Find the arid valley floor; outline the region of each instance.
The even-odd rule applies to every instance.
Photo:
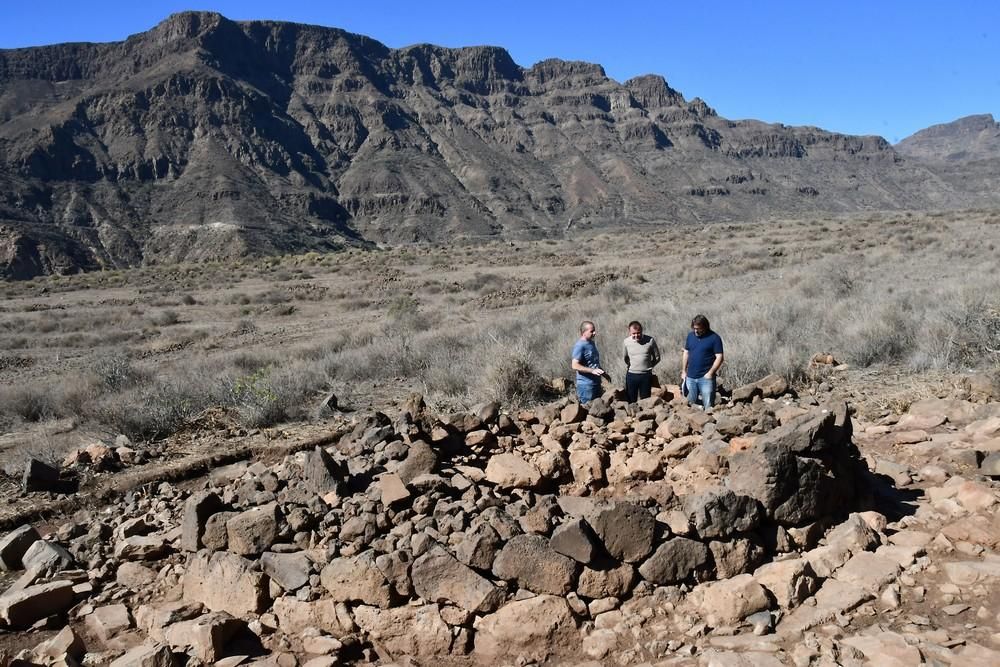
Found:
[[[1000,212],[978,210],[942,213],[878,213],[733,224],[654,226],[547,241],[412,246],[55,276],[0,284],[0,583],[11,590],[0,599],[0,666],[17,657],[41,664],[338,664],[917,665],[992,664],[1000,659],[1000,528],[994,514],[1000,498]],[[572,400],[569,355],[581,319],[594,319],[613,390],[625,375],[620,349],[628,321],[638,318],[664,351],[658,396],[636,406],[608,398],[584,412]],[[670,388],[678,380],[681,342],[695,313],[705,313],[726,343],[725,400],[712,415],[687,409]],[[55,467],[76,492],[58,493],[50,479],[25,492],[25,468],[32,459]]]

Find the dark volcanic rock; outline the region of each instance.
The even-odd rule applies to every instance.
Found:
[[[564,595],[572,589],[576,574],[577,565],[573,560],[553,550],[545,538],[537,535],[518,535],[507,542],[496,558],[493,568],[494,574],[501,579],[516,580],[519,585],[536,593],[543,593],[555,595]]]
[[[799,525],[822,518],[845,514],[865,500],[860,492],[864,465],[855,446],[851,442],[851,422],[842,403],[830,410],[817,409],[794,419],[759,438],[753,447],[730,457],[727,484],[734,492],[754,497],[762,504],[769,518],[786,525]]]
[[[639,568],[639,572],[644,579],[653,583],[661,585],[677,583],[687,580],[700,568],[708,562],[710,553],[708,548],[703,543],[683,537],[674,537],[661,544],[650,558],[645,561]]]
[[[758,501],[750,496],[738,495],[728,490],[720,492],[709,492],[685,497],[683,504],[691,524],[702,538],[711,538],[726,537],[739,533],[747,532],[757,527],[764,518],[764,514]]]
[[[224,505],[221,499],[213,492],[203,491],[192,495],[185,503],[181,526],[182,530],[181,541],[181,548],[187,551],[196,551],[205,545],[202,540],[208,520],[212,515],[223,510]]]
[[[591,525],[607,552],[616,559],[631,563],[640,561],[653,550],[655,531],[655,518],[646,510],[633,504],[624,502],[616,502],[598,512],[590,520]]]

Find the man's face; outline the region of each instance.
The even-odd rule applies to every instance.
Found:
[[[596,328],[592,326],[588,326],[583,333],[583,338],[588,341],[593,339],[597,333]]]
[[[630,336],[633,340],[638,341],[642,339],[643,332],[641,327],[633,327],[629,329]]]
[[[695,324],[691,326],[693,331],[697,337],[702,337],[706,333],[706,329],[704,325],[700,324]]]

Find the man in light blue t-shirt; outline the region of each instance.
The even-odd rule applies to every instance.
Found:
[[[580,328],[581,336],[575,344],[572,353],[571,367],[576,373],[576,388],[580,404],[586,403],[601,395],[601,381],[605,372],[600,366],[600,356],[596,345],[593,339],[597,333],[594,323],[590,321],[583,321]]]
[[[681,381],[685,388],[688,402],[693,405],[697,404],[700,395],[702,407],[706,410],[710,410],[714,403],[716,388],[716,375],[724,360],[722,339],[718,334],[711,330],[709,321],[705,316],[699,314],[694,317],[691,323],[692,331],[688,333],[683,350],[681,368],[682,368]]]

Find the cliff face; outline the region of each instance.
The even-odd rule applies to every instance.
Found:
[[[336,248],[344,245],[496,236],[515,237],[560,234],[569,228],[659,222],[743,219],[778,213],[934,206],[969,205],[969,194],[937,178],[928,167],[905,160],[881,138],[844,136],[819,130],[722,119],[702,100],[687,101],[660,76],[641,76],[619,85],[595,64],[549,60],[523,69],[502,49],[491,47],[451,49],[422,44],[394,51],[369,38],[334,29],[277,22],[233,22],[215,13],[176,14],[149,31],[112,44],[70,44],[0,51],[0,275],[12,277],[153,262]]]

